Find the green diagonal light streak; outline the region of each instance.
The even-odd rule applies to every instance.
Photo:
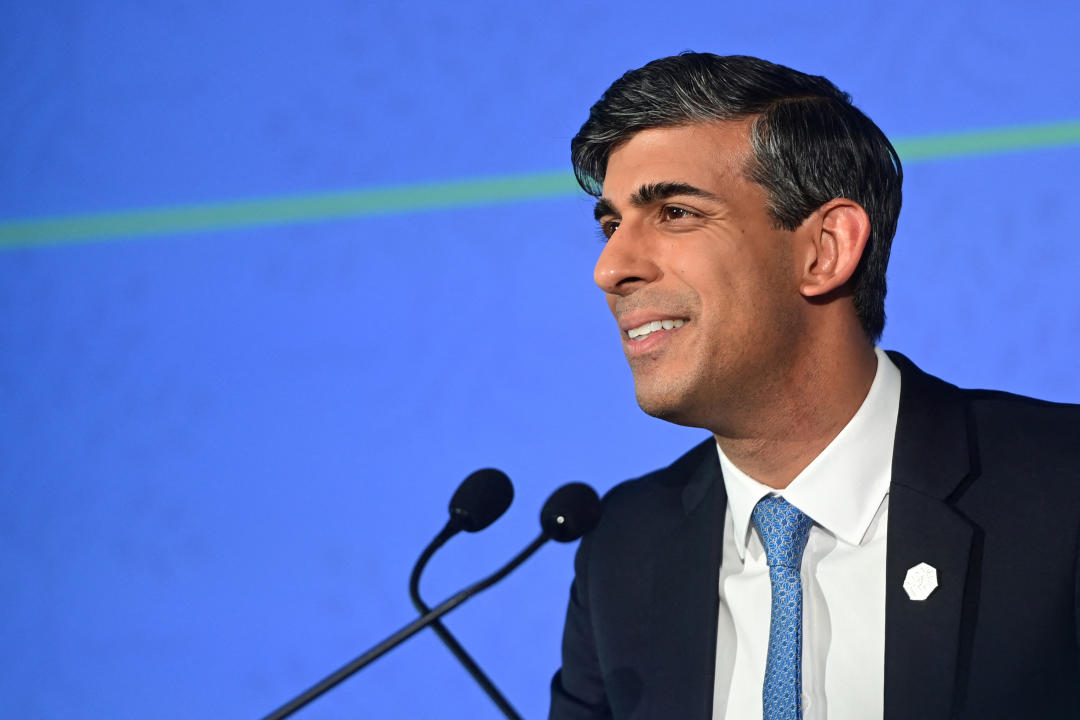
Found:
[[[128,238],[140,236],[312,222],[342,218],[370,216],[522,201],[570,194],[577,186],[573,178],[564,171],[367,189],[272,197],[172,207],[20,220],[0,223],[0,249]]]
[[[1074,145],[1080,145],[1080,122],[1074,121],[1053,124],[1035,125],[958,133],[931,135],[897,140],[893,144],[904,163],[913,163],[976,155],[986,155]]]
[[[569,172],[550,172],[377,188],[271,197],[180,206],[4,221],[0,225],[0,250],[112,240],[148,236],[288,224],[518,202],[570,195],[580,191]],[[908,164],[960,157],[1080,145],[1080,122],[1069,122],[906,138],[893,142],[904,163]]]

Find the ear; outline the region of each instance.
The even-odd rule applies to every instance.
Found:
[[[804,222],[803,229],[808,235],[805,242],[800,291],[805,297],[820,297],[839,288],[849,281],[857,266],[867,243],[870,231],[870,221],[867,213],[857,202],[844,198],[837,198],[825,203]]]

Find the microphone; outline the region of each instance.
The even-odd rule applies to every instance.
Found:
[[[601,516],[601,506],[596,491],[585,483],[569,483],[556,490],[545,503],[541,511],[540,520],[543,533],[549,538],[562,543],[571,542],[578,539],[595,527]]]
[[[471,473],[459,486],[452,497],[449,506],[450,519],[447,525],[470,533],[479,531],[487,527],[504,514],[512,502],[514,494],[513,485],[506,474],[494,468],[485,468]]]
[[[431,609],[420,596],[419,585],[421,574],[435,551],[460,530],[475,532],[485,528],[506,511],[512,501],[513,488],[509,479],[503,472],[493,469],[483,469],[475,472],[465,479],[454,494],[450,502],[450,518],[445,526],[421,553],[413,568],[409,582],[409,592],[413,605],[422,616],[430,613]],[[432,620],[431,628],[474,680],[509,720],[523,720],[518,713],[476,662],[440,620]]]
[[[497,469],[485,468],[472,473],[461,483],[450,500],[449,508],[450,518],[443,528],[423,551],[414,566],[410,580],[410,592],[414,584],[418,584],[420,574],[435,551],[460,531],[477,532],[487,527],[504,514],[512,502],[514,493],[513,486],[507,475]]]
[[[594,528],[600,517],[600,505],[598,496],[592,488],[581,483],[571,483],[556,490],[544,504],[540,516],[542,530],[539,536],[497,571],[452,596],[431,610],[399,630],[369,650],[268,715],[263,720],[281,720],[315,699],[463,603],[471,597],[485,590],[504,578],[532,555],[547,541],[572,542]]]

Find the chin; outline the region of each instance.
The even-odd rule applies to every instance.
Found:
[[[658,391],[654,389],[646,390],[636,386],[636,397],[638,405],[646,414],[671,423],[691,427],[704,427],[701,420],[694,411],[685,395],[670,388],[666,391]]]

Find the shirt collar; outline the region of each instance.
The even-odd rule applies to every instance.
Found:
[[[735,533],[735,544],[740,560],[744,559],[750,535],[751,512],[760,499],[771,494],[782,496],[813,519],[815,523],[850,545],[861,544],[878,509],[888,493],[900,391],[900,372],[884,352],[876,346],[877,366],[875,376],[867,395],[857,412],[827,447],[802,470],[787,487],[779,491],[758,482],[737,468],[717,445],[724,482]]]

